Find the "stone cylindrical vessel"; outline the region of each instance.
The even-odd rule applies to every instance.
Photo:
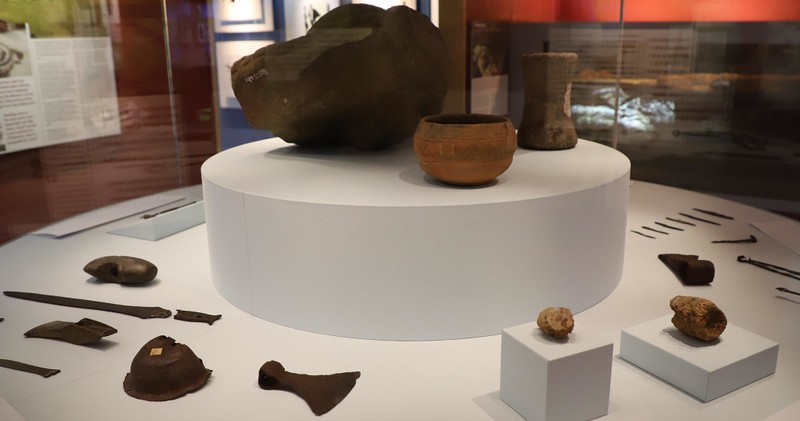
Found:
[[[573,148],[577,143],[577,136],[571,113],[571,87],[577,61],[577,53],[531,53],[522,55],[522,66],[524,78],[525,98],[523,114],[518,133],[518,145],[523,148],[553,150]]]
[[[515,129],[510,119],[504,116],[480,114],[440,114],[425,117],[420,121],[414,136],[414,149],[420,168],[429,175],[442,182],[455,185],[477,185],[489,182],[504,172],[511,165],[517,145]]]

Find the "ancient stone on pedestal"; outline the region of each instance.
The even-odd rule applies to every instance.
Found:
[[[542,310],[539,314],[537,320],[537,325],[547,334],[556,339],[565,339],[572,331],[574,326],[574,322],[572,314],[569,308],[561,307],[549,307]]]
[[[692,337],[705,341],[711,341],[719,337],[723,332],[727,325],[727,319],[724,313],[711,301],[705,298],[686,296],[676,296],[670,300],[670,306],[675,313],[671,321],[676,328],[683,333]]]
[[[285,141],[301,145],[329,145],[344,144],[367,150],[384,148],[412,136],[421,117],[440,112],[446,90],[447,52],[442,34],[425,16],[402,5],[385,10],[364,4],[347,4],[328,12],[315,23],[305,36],[285,42],[269,45],[235,62],[231,70],[232,87],[246,117],[253,127],[270,130]]]
[[[532,53],[522,55],[522,63],[525,91],[525,98],[522,118],[518,131],[518,146],[529,149],[555,150],[573,148],[577,143],[577,136],[571,113],[571,87],[577,61],[577,53]]]

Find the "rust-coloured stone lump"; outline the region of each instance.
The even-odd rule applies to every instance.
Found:
[[[539,314],[537,320],[537,325],[547,334],[556,339],[563,339],[567,338],[568,334],[572,332],[574,325],[574,320],[570,309],[565,307],[549,307],[542,310]]]
[[[715,303],[705,298],[678,295],[670,300],[670,306],[675,313],[672,319],[672,323],[678,330],[687,335],[705,341],[711,341],[718,338],[723,332],[727,325],[727,319],[722,310],[717,307]]]

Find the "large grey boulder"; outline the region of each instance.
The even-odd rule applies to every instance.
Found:
[[[303,37],[267,46],[235,62],[231,70],[233,90],[250,124],[257,128],[268,129],[285,141],[302,145],[324,145],[347,144],[357,148],[370,150],[383,148],[411,137],[421,117],[440,112],[447,87],[446,75],[447,53],[443,37],[437,28],[423,15],[402,5],[385,10],[364,4],[349,4],[337,8],[320,18]]]

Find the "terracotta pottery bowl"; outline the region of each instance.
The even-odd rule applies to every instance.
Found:
[[[439,114],[423,117],[416,129],[413,142],[418,164],[424,172],[444,183],[456,185],[480,185],[495,179],[511,165],[517,143],[515,129],[508,117],[482,114]]]

